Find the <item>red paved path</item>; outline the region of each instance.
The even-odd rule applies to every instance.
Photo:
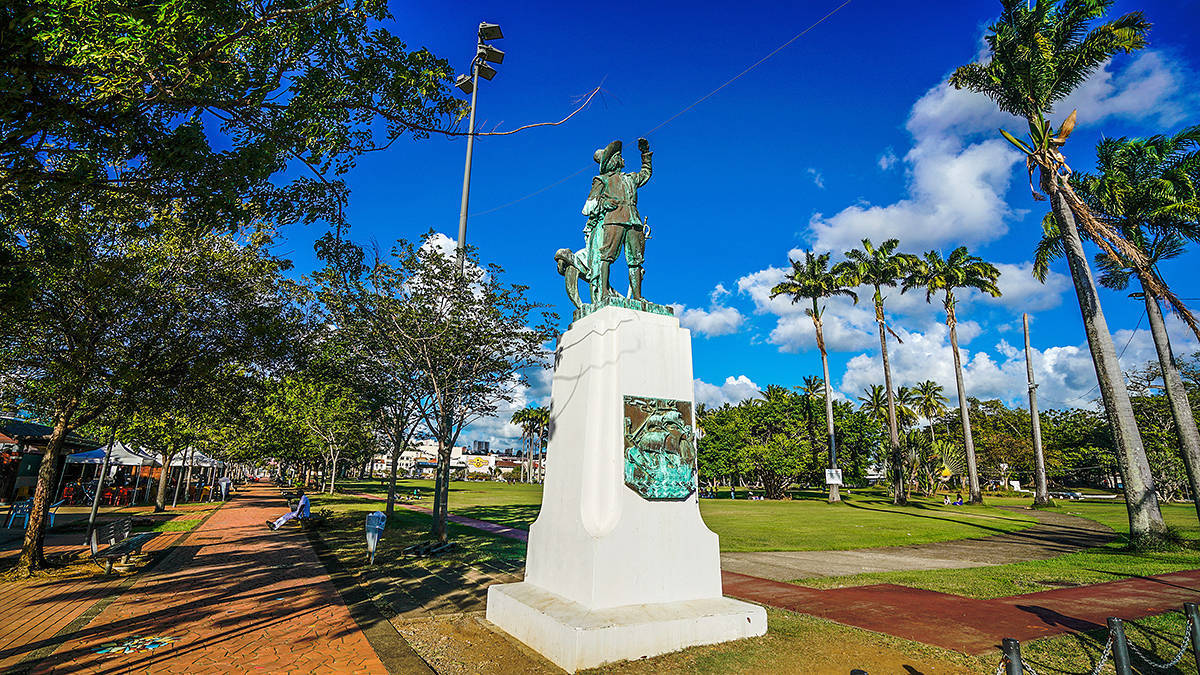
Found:
[[[275,490],[264,486],[249,486],[196,530],[159,565],[83,627],[58,639],[64,643],[33,672],[108,673],[136,671],[160,673],[294,672],[299,673],[384,673],[388,672],[350,614],[302,532],[294,525],[277,532],[268,531],[264,521],[286,511],[286,503]],[[119,642],[136,635],[178,637],[175,643],[152,651],[117,656],[97,655],[96,650],[104,643]]]
[[[1200,601],[1200,569],[1151,577],[1126,579],[1095,585],[1061,589],[988,600],[982,600],[889,584],[820,590],[723,571],[724,593],[734,597],[833,620],[838,622],[967,653],[981,653],[997,648],[1004,637],[1029,640],[1067,632],[1104,628],[1106,617],[1136,618],[1180,608],[1184,602]]]

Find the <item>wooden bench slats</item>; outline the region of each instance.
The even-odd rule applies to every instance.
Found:
[[[159,535],[156,531],[136,534],[106,548],[97,551],[93,557],[98,558],[118,558],[138,552],[149,540]]]

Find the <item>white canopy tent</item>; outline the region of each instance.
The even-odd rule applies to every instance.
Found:
[[[108,462],[111,466],[154,466],[159,464],[158,460],[152,457],[130,449],[118,441],[113,446]],[[102,446],[93,450],[68,455],[65,461],[70,464],[103,464],[108,446]]]

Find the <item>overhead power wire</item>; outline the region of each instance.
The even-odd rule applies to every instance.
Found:
[[[1131,333],[1129,338],[1123,347],[1118,357],[1118,363],[1123,357],[1137,333],[1142,321],[1146,316],[1145,310],[1143,310],[1135,327]],[[1059,405],[1066,405],[1082,399],[1089,395],[1099,387],[1099,382],[1083,394],[1076,397],[1059,403]],[[1053,403],[1051,400],[1046,403]]]
[[[644,138],[667,125],[696,106],[710,98],[728,86],[764,63],[830,18],[853,1],[845,0],[843,2],[810,25],[746,68],[703,96],[694,101],[642,134]],[[588,170],[590,165],[584,167],[545,186],[516,199],[492,208],[469,214],[471,218],[487,215],[517,204],[553,188]]]

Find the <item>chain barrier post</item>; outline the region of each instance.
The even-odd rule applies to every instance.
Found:
[[[1121,618],[1109,617],[1106,622],[1113,639],[1112,653],[1114,666],[1117,675],[1133,675],[1131,667],[1127,640]]]
[[[1002,641],[1002,649],[1006,662],[1006,675],[1024,675],[1019,641],[1011,638],[1004,638]]]
[[[1189,624],[1191,628],[1190,637],[1191,645],[1193,654],[1198,670],[1200,670],[1200,612],[1197,603],[1184,603],[1184,612]],[[1189,637],[1185,635],[1185,640]]]

